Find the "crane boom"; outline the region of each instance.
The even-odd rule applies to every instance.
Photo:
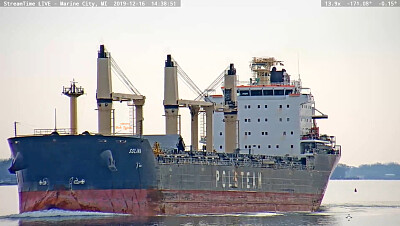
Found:
[[[211,90],[215,90],[216,87],[220,84],[221,84],[224,77],[224,76],[229,68],[230,67],[227,67],[206,89],[198,95],[199,96],[195,99],[196,101],[206,97],[207,92],[209,92]]]
[[[177,67],[177,71],[180,76],[180,77],[186,84],[196,95],[200,95],[202,93],[201,89],[197,86],[180,66],[176,60],[172,58],[175,63],[175,64]]]
[[[127,77],[122,70],[118,65],[115,60],[111,57],[111,63],[112,69],[115,73],[121,82],[133,93],[137,95],[141,95],[140,93],[133,85]]]

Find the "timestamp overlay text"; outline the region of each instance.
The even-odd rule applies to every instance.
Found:
[[[400,7],[400,0],[321,0],[321,7]]]
[[[87,0],[89,1],[81,0],[0,0],[0,7],[181,7],[181,0]]]

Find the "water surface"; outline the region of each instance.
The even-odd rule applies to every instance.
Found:
[[[182,225],[186,226],[195,225],[383,225],[400,225],[400,181],[345,180],[347,181],[334,180],[330,182],[321,207],[318,212],[310,213],[246,213],[215,215],[191,215],[169,216],[145,217],[134,217],[130,215],[73,211],[51,210],[18,214],[18,195],[17,186],[0,186],[0,225]]]

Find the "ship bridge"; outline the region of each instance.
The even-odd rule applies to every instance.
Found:
[[[283,85],[285,86],[277,85],[267,85],[269,86],[263,85],[241,85],[243,86],[238,86],[238,96],[283,96],[287,95],[296,94],[296,90],[294,85]]]

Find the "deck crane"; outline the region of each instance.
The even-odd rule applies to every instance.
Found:
[[[113,101],[128,102],[128,106],[134,106],[135,110],[135,129],[136,127],[135,135],[143,135],[143,106],[145,102],[145,96],[141,95],[139,91],[135,88],[113,58],[111,56],[110,52],[106,51],[104,45],[100,45],[100,49],[98,53],[97,64],[97,89],[96,96],[98,108],[98,133],[105,135],[111,135],[111,121],[112,103]],[[112,91],[112,85],[111,70],[115,73],[121,81],[133,94],[116,93]],[[113,133],[115,133],[115,124],[113,121],[113,126],[114,130]]]
[[[164,94],[164,104],[166,120],[166,134],[178,134],[178,125],[179,107],[187,107],[190,109],[191,119],[191,138],[192,150],[198,150],[198,116],[200,112],[206,115],[205,125],[206,129],[205,140],[206,146],[206,150],[210,152],[214,150],[213,145],[213,132],[212,128],[213,124],[213,115],[216,105],[208,97],[208,92],[216,88],[216,86],[220,85],[229,68],[228,66],[208,87],[203,91],[195,84],[181,67],[176,60],[171,57],[171,55],[167,55],[167,60],[165,61]],[[183,81],[198,97],[193,100],[187,100],[179,99],[177,78],[178,74]],[[204,136],[203,134],[202,140],[204,140]]]
[[[206,148],[209,152],[213,151],[213,139],[212,128],[214,107],[214,103],[198,100],[187,100],[179,99],[177,76],[179,74],[182,79],[189,87],[194,92],[200,96],[202,92],[194,83],[174,59],[168,54],[165,62],[164,75],[164,105],[166,121],[166,134],[178,134],[178,125],[179,107],[187,107],[190,109],[191,119],[191,138],[192,150],[198,150],[198,116],[200,109],[205,110],[207,117],[207,137],[210,137],[207,141]]]

